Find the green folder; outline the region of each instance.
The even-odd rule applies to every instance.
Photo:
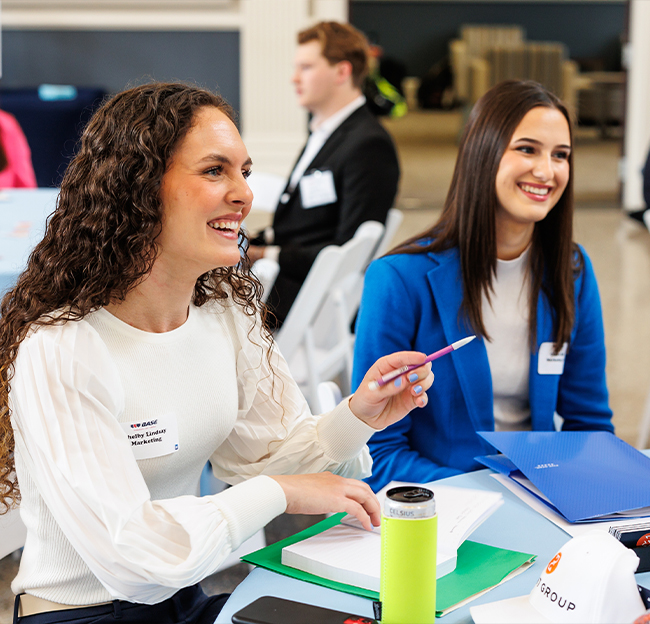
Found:
[[[458,548],[456,570],[437,580],[437,616],[442,615],[457,604],[497,585],[510,574],[522,566],[535,560],[535,555],[498,548],[467,540]],[[282,549],[286,546],[308,538],[338,524],[345,514],[340,512],[290,537],[242,557],[243,561],[298,579],[374,600],[379,600],[379,593],[369,590],[329,580],[282,564]]]

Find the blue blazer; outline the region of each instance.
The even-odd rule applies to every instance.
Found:
[[[482,339],[478,338],[465,347],[432,363],[435,381],[428,393],[429,403],[423,408],[414,410],[399,422],[373,435],[369,443],[373,461],[373,474],[367,480],[376,491],[391,480],[426,482],[481,468],[473,457],[496,452],[475,432],[494,430],[492,382],[486,348]],[[417,350],[428,354],[475,332],[459,314],[463,293],[458,249],[454,248],[441,253],[401,254],[383,257],[373,262],[366,273],[363,295],[357,323],[353,378],[353,388],[357,387],[372,364],[380,357],[396,351]],[[559,375],[538,374],[537,351],[531,353],[529,387],[532,429],[538,431],[553,431],[555,411],[564,418],[563,430],[613,430],[605,374],[605,347],[601,306],[596,280],[590,260],[583,249],[584,267],[575,284],[575,320],[563,373]],[[552,314],[546,298],[540,293],[537,309],[537,345],[553,341]]]

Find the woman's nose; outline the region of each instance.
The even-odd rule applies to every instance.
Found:
[[[536,160],[534,165],[533,172],[532,172],[535,177],[542,180],[550,180],[553,176],[553,170],[550,156],[540,155]]]
[[[251,204],[253,199],[253,194],[245,177],[241,174],[234,182],[231,192],[230,200],[235,203],[246,205]]]

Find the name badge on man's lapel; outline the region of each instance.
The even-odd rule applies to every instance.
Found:
[[[176,417],[172,414],[162,415],[148,419],[120,424],[126,433],[136,460],[146,459],[168,455],[179,450],[179,438]]]
[[[563,374],[565,360],[568,347],[568,343],[564,343],[557,354],[553,354],[554,343],[550,342],[545,342],[540,345],[538,356],[538,374],[543,375],[559,375]]]
[[[332,171],[328,170],[323,171],[317,170],[310,174],[302,177],[299,182],[301,197],[302,207],[306,209],[329,204],[336,202],[337,196]]]

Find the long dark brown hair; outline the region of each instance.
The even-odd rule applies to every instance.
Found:
[[[558,98],[536,82],[508,80],[498,84],[481,97],[473,108],[462,136],[452,180],[441,217],[431,228],[409,239],[390,253],[415,253],[438,252],[458,247],[463,283],[463,299],[461,313],[465,314],[476,333],[488,338],[482,318],[482,298],[485,293],[489,300],[497,263],[496,224],[497,207],[496,176],[503,155],[518,125],[530,110],[537,107],[553,108],[561,112],[568,122],[572,145],[573,139],[571,119],[566,107]],[[532,348],[536,348],[537,301],[542,290],[553,313],[555,350],[569,340],[574,321],[574,280],[582,265],[582,255],[573,240],[573,152],[569,156],[569,178],[567,186],[556,205],[543,220],[535,224],[530,255],[529,334]]]
[[[178,145],[192,127],[198,111],[205,107],[216,107],[232,120],[235,114],[223,98],[204,89],[176,83],[153,83],[127,90],[106,101],[91,119],[82,136],[79,150],[66,170],[55,210],[48,221],[44,238],[35,248],[15,287],[3,297],[0,311],[0,514],[19,501],[20,493],[14,470],[14,442],[8,400],[14,362],[20,345],[30,327],[81,319],[93,310],[124,299],[128,292],[150,272],[158,252],[156,240],[161,230],[162,209],[159,196],[163,176]],[[260,301],[261,285],[250,272],[250,264],[245,252],[238,267],[221,267],[202,275],[196,283],[192,302],[199,307],[210,300],[232,298],[251,318],[266,311]],[[271,344],[270,335],[266,331],[262,337]],[[239,244],[241,250],[246,244],[244,234]]]

